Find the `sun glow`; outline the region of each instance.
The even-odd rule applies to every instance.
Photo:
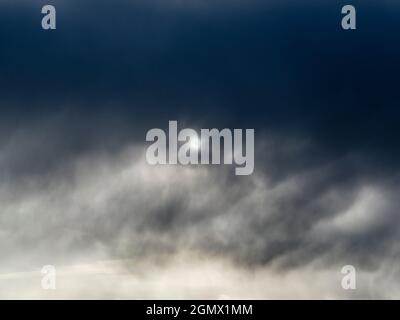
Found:
[[[196,137],[192,137],[190,140],[190,149],[194,151],[198,151],[199,150],[201,145],[200,140],[200,139]]]

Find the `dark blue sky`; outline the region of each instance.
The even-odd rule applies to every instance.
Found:
[[[2,3],[0,17],[0,104],[4,121],[9,126],[14,121],[25,122],[35,118],[68,110],[74,114],[70,124],[96,128],[95,119],[100,117],[113,131],[114,121],[143,128],[134,134],[142,139],[144,130],[150,127],[164,126],[168,119],[186,119],[204,126],[256,128],[260,132],[274,132],[307,136],[331,152],[340,154],[363,149],[370,158],[398,162],[399,132],[398,125],[399,107],[398,81],[400,68],[399,21],[400,6],[388,1],[350,1],[356,6],[358,30],[344,32],[340,27],[342,1],[253,1],[241,1],[201,2],[199,6],[190,2],[156,1],[52,1],[57,10],[57,31],[45,31],[40,28],[42,2],[24,1],[20,4]]]

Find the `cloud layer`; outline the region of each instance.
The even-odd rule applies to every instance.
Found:
[[[152,167],[145,162],[143,144],[125,145],[117,151],[94,151],[82,154],[43,172],[22,175],[3,181],[0,188],[1,214],[1,244],[3,284],[8,285],[21,278],[37,279],[41,265],[52,264],[61,268],[60,286],[64,289],[52,297],[88,298],[92,297],[103,298],[111,297],[110,289],[116,297],[139,298],[136,294],[129,295],[126,288],[120,288],[120,276],[127,280],[133,288],[145,286],[142,292],[147,297],[166,297],[160,288],[163,276],[175,284],[173,297],[191,297],[214,297],[220,296],[269,298],[276,297],[297,298],[396,297],[399,293],[394,289],[387,293],[381,283],[374,287],[369,287],[375,278],[382,278],[383,284],[398,281],[397,259],[398,255],[398,224],[396,195],[398,191],[398,179],[394,176],[376,178],[353,168],[358,168],[357,159],[350,156],[311,166],[300,166],[290,173],[277,175],[273,159],[281,153],[290,158],[306,153],[309,144],[279,139],[279,144],[271,137],[258,137],[265,144],[259,148],[258,160],[263,156],[269,160],[250,177],[237,177],[229,166],[170,166]],[[194,281],[185,289],[184,281],[172,281],[181,268],[186,268],[188,278],[198,269],[210,270],[210,277],[220,276],[217,287],[203,288],[198,292]],[[356,266],[360,272],[359,289],[353,296],[339,288],[341,267],[348,264]],[[104,260],[113,262],[109,268],[113,277],[96,270],[80,275],[81,269],[69,269],[68,265],[92,264]],[[8,291],[10,296],[31,297],[47,295],[31,284],[27,284],[27,291]],[[249,289],[240,294],[232,283],[237,277],[249,279]],[[105,282],[103,290],[92,291],[90,283],[98,278]],[[315,286],[307,289],[303,279],[317,278]],[[290,282],[304,286],[304,290],[290,291]],[[25,136],[27,145],[35,146],[36,137]],[[198,260],[202,268],[192,265],[191,256]],[[227,275],[219,273],[225,268],[232,271]]]

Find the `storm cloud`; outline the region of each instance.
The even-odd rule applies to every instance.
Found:
[[[400,26],[397,18],[400,7],[389,1],[365,3],[353,1],[358,10],[358,31],[346,32],[340,29],[340,3],[325,1],[128,1],[52,1],[57,9],[57,31],[45,32],[40,28],[41,4],[35,1],[1,2],[0,30],[0,258],[0,298],[364,298],[399,298],[399,190],[399,145],[397,80],[399,72],[400,46],[396,40]],[[169,120],[177,120],[181,127],[202,128],[255,128],[255,172],[249,177],[236,177],[231,166],[148,166],[144,157],[146,131],[152,128],[166,128]],[[58,288],[53,294],[40,289],[40,267],[48,264],[56,266],[59,273]],[[341,267],[350,264],[358,270],[358,290],[354,292],[341,290]]]

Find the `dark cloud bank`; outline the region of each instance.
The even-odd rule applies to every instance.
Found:
[[[397,41],[400,25],[397,19],[400,7],[391,1],[351,2],[358,8],[358,31],[345,33],[339,26],[341,2],[321,1],[306,2],[228,1],[119,1],[54,2],[58,10],[57,31],[44,33],[40,28],[40,3],[27,0],[19,4],[1,3],[0,24],[0,151],[0,238],[1,272],[5,274],[35,270],[45,264],[66,265],[92,262],[101,259],[137,259],[148,265],[163,264],[181,252],[194,252],[211,260],[225,259],[248,274],[260,270],[267,270],[276,276],[299,271],[293,281],[308,279],[310,270],[315,273],[315,282],[328,281],[328,288],[321,291],[298,293],[296,297],[398,298],[399,215],[398,210],[399,174],[398,84],[400,47]],[[166,128],[172,119],[193,128],[256,128],[256,169],[251,177],[236,177],[230,167],[148,167],[143,156],[146,130],[156,127]],[[333,280],[317,276],[328,270],[339,270],[345,264],[354,264],[361,272],[360,288],[355,295],[330,286]],[[92,296],[81,288],[69,296]],[[259,288],[246,294],[263,298],[263,291]],[[291,298],[294,294],[288,287],[279,296]],[[21,291],[12,292],[16,296],[24,296]]]

